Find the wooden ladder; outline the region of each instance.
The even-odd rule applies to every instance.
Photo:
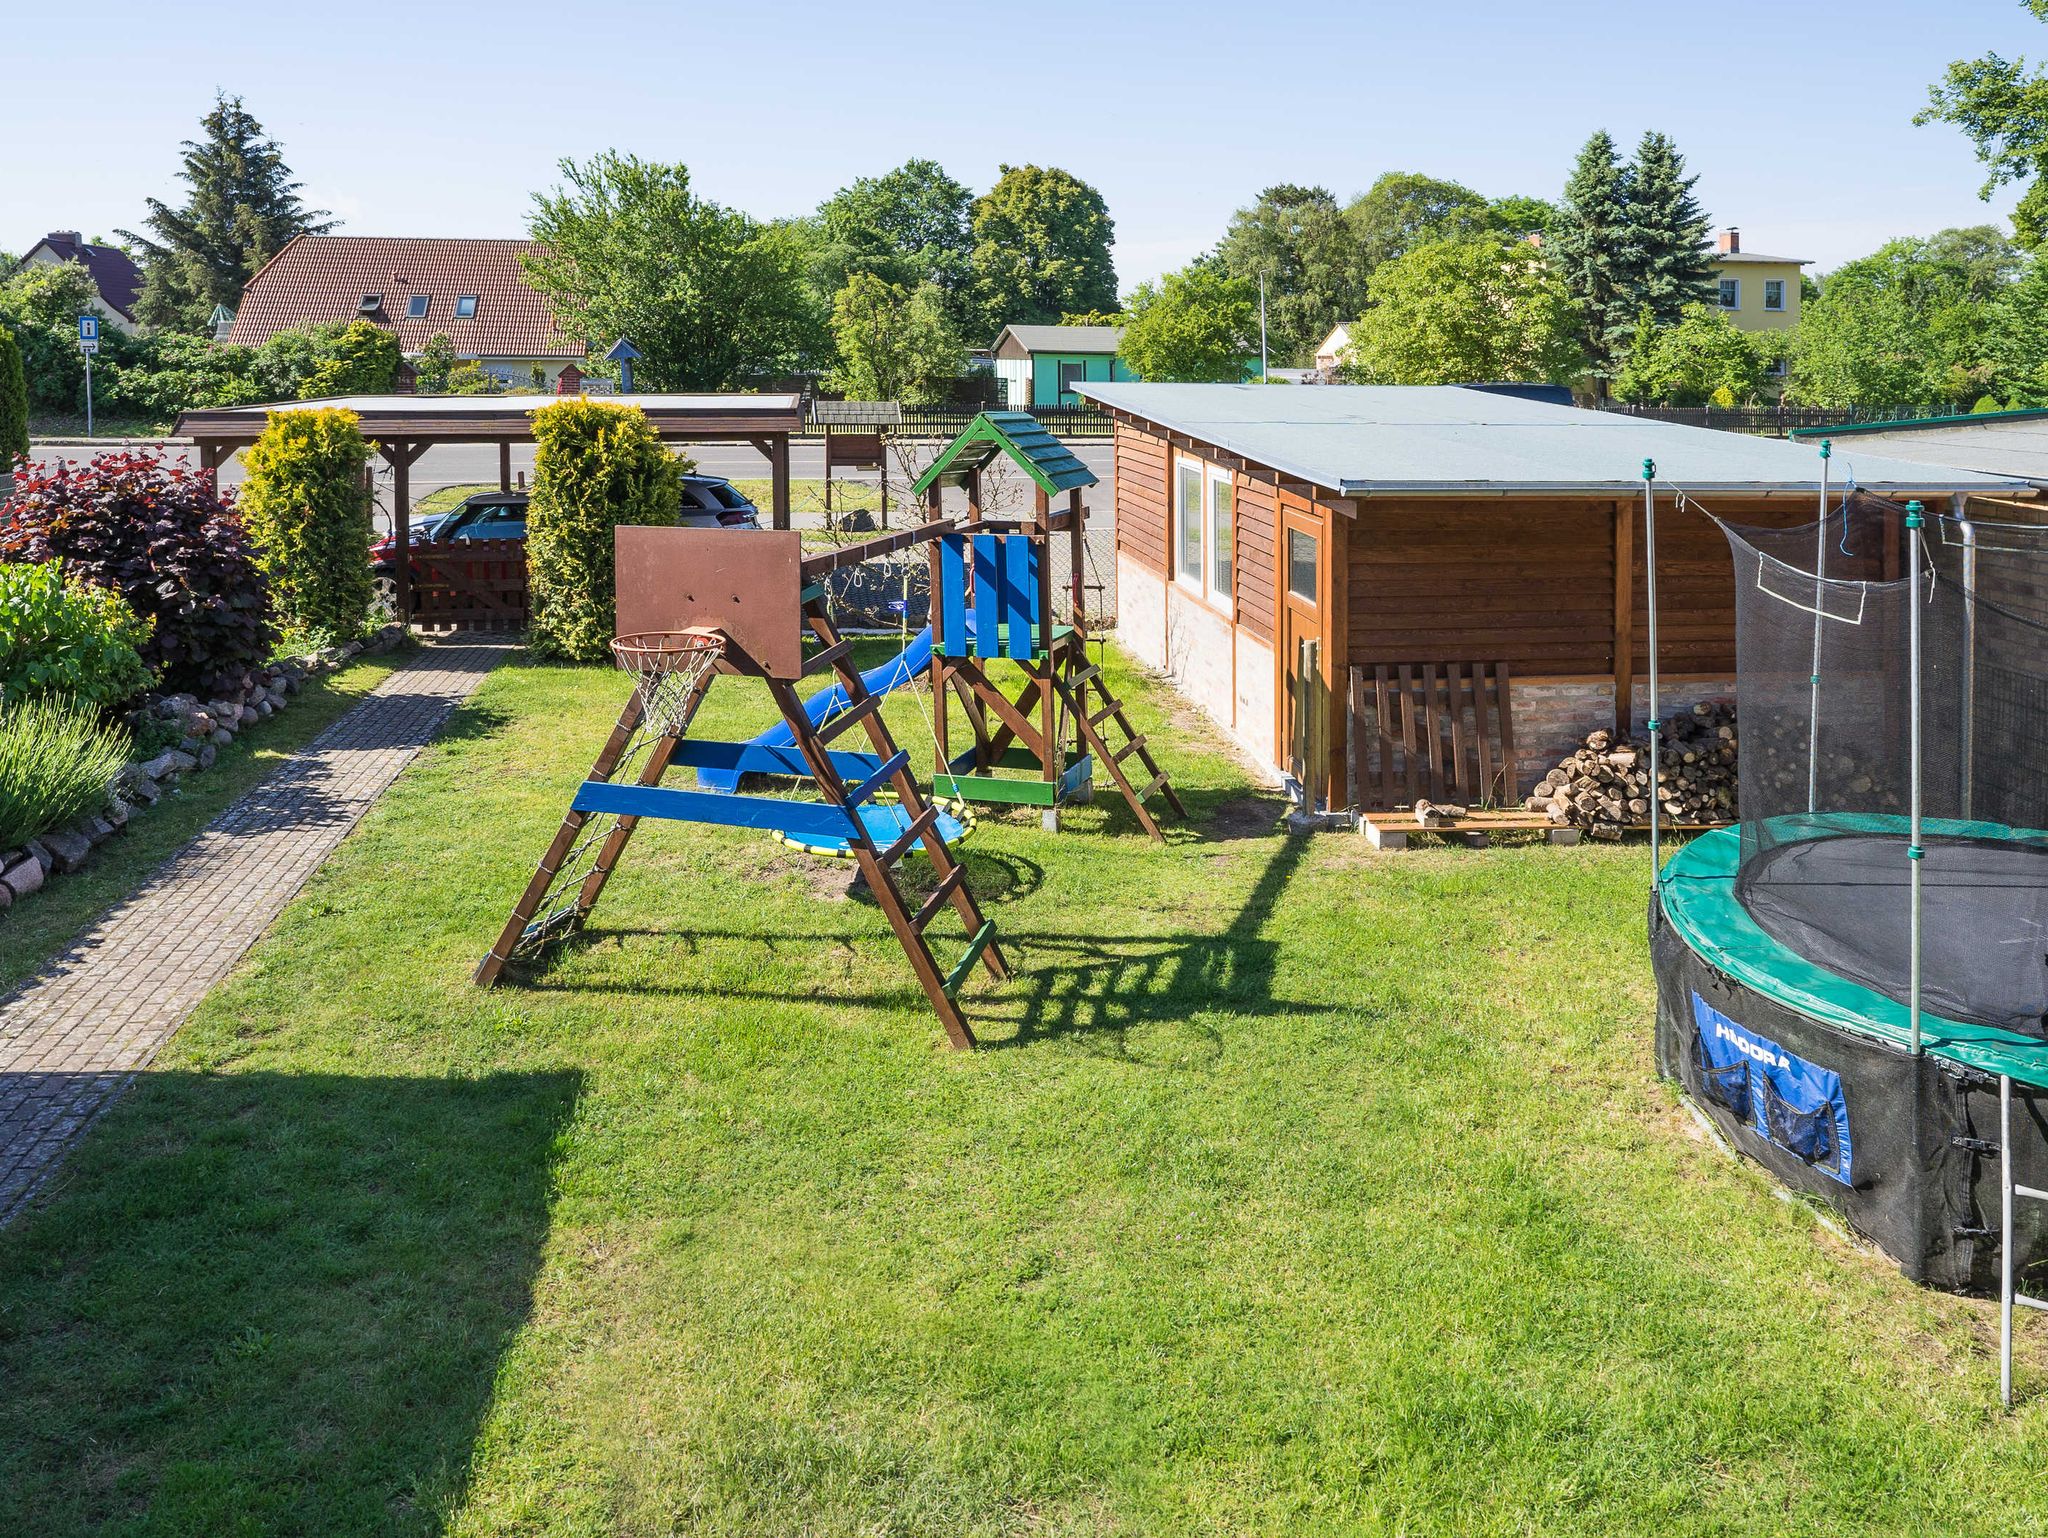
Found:
[[[937,830],[939,808],[925,798],[909,768],[909,753],[897,747],[880,712],[882,700],[868,690],[826,611],[822,585],[815,584],[803,593],[804,618],[822,647],[804,663],[805,678],[830,670],[846,696],[846,708],[814,728],[793,680],[765,679],[824,802],[844,814],[851,849],[869,889],[891,926],[953,1047],[968,1048],[975,1039],[956,997],[978,960],[998,982],[1010,976],[991,921],[984,916],[966,882],[966,873]],[[571,808],[495,944],[474,973],[479,986],[494,983],[516,951],[571,934],[586,920],[639,821],[635,813],[618,815],[586,868],[572,906],[559,902],[545,935],[533,933],[534,917],[551,893],[565,897],[568,886],[556,887],[564,866],[588,848],[584,829],[598,813]],[[678,749],[679,736],[665,732],[643,740],[641,694],[635,689],[585,781],[585,789],[609,784],[638,742],[647,741],[636,783],[655,797],[734,806],[747,799],[657,789]],[[883,788],[894,789],[907,821],[904,833],[884,848],[873,843],[858,809]],[[835,765],[829,744],[856,725],[864,727],[879,768],[851,787]],[[932,862],[938,885],[914,912],[894,881],[895,867],[921,842]],[[948,905],[958,913],[967,930],[967,947],[951,967],[942,970],[925,937],[928,926]],[[689,820],[715,820],[701,810]],[[652,809],[646,815],[681,815]]]
[[[803,618],[822,648],[805,663],[806,677],[830,669],[846,698],[846,708],[814,728],[792,681],[771,679],[769,685],[825,801],[846,808],[854,831],[849,843],[867,885],[887,919],[954,1047],[972,1047],[974,1036],[957,1001],[958,992],[978,960],[998,982],[1009,977],[1009,967],[996,941],[994,920],[986,919],[966,882],[966,873],[936,828],[940,808],[925,797],[909,767],[909,752],[898,748],[881,713],[882,697],[870,693],[829,615],[824,585],[815,582],[803,591]],[[857,724],[863,728],[880,767],[860,785],[849,789],[833,764],[828,744]],[[886,785],[894,790],[908,822],[903,833],[887,847],[876,847],[858,814],[858,807]],[[914,912],[895,884],[895,866],[921,842],[939,882]],[[928,926],[948,905],[960,916],[968,936],[967,947],[950,968],[942,970],[925,937]]]
[[[1063,643],[1070,651],[1068,658],[1049,657],[1047,672],[1074,724],[1082,747],[1107,770],[1148,836],[1163,843],[1164,833],[1145,803],[1156,792],[1161,794],[1176,816],[1185,821],[1187,814],[1168,777],[1151,755],[1144,736],[1134,731],[1122,702],[1110,689],[1099,666],[1087,661],[1085,632],[1077,625]],[[1126,759],[1136,758],[1147,780],[1140,787],[1124,769]],[[1113,749],[1101,728],[1112,723],[1121,735],[1121,745]]]

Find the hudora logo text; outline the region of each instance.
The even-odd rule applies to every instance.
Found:
[[[1733,1046],[1737,1051],[1767,1067],[1773,1066],[1782,1069],[1790,1069],[1790,1059],[1780,1051],[1775,1052],[1768,1046],[1720,1021],[1715,1021],[1714,1030],[1719,1039]]]

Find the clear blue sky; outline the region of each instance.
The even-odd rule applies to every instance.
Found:
[[[100,234],[139,223],[148,194],[178,201],[177,151],[218,88],[237,93],[283,145],[312,205],[333,209],[359,235],[522,234],[531,192],[552,182],[557,160],[612,147],[689,164],[700,192],[763,217],[806,211],[850,178],[930,155],[979,192],[1006,162],[1060,164],[1101,188],[1116,221],[1123,286],[1178,265],[1216,241],[1232,211],[1273,181],[1321,183],[1347,198],[1390,168],[1454,177],[1486,193],[1555,195],[1587,133],[1603,125],[1626,146],[1651,127],[1676,137],[1715,222],[1742,225],[1746,248],[1836,264],[1889,238],[2004,215],[2012,198],[1978,202],[1979,168],[1958,133],[1909,121],[1948,60],[1990,50],[2048,55],[2048,31],[2011,0],[1730,0],[1706,8],[1642,0],[1437,0],[1433,3],[1032,3],[1020,6],[763,3],[668,5],[610,0],[323,5],[107,0],[82,28],[75,6],[28,4],[11,17],[0,121],[0,249],[20,250],[50,227]]]

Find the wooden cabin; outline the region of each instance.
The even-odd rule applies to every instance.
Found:
[[[1644,461],[1655,461],[1662,678],[1667,712],[1734,689],[1734,574],[1724,537],[1707,512],[1737,523],[1799,524],[1815,517],[1823,468],[1817,447],[1566,407],[1457,387],[1189,385],[1086,382],[1079,390],[1114,419],[1118,639],[1141,660],[1161,669],[1247,753],[1303,785],[1311,804],[1369,809],[1389,804],[1370,765],[1381,738],[1374,690],[1429,678],[1471,733],[1500,749],[1499,707],[1511,710],[1513,783],[1497,765],[1488,797],[1508,804],[1592,728],[1641,729],[1647,706]],[[1831,483],[1946,512],[1956,497],[2033,495],[2023,480],[1835,451]]]

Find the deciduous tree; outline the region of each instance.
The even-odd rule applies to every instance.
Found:
[[[1378,267],[1426,244],[1478,235],[1488,228],[1488,202],[1482,195],[1458,183],[1415,173],[1385,173],[1345,211],[1356,243],[1359,281],[1368,280]]]
[[[1689,306],[1675,325],[1660,325],[1646,307],[1639,319],[1637,333],[1616,376],[1613,393],[1622,400],[1676,406],[1746,403],[1764,395],[1771,359],[1755,337],[1738,329],[1724,313],[1703,304]]]
[[[2048,73],[1992,52],[1971,60],[1951,62],[1942,81],[1930,88],[1930,104],[1914,117],[1915,124],[1948,123],[1969,137],[1988,173],[1979,195],[1987,201],[2001,185],[2022,184],[2025,189],[2012,217],[2015,233],[2021,244],[2032,249],[2048,237],[2048,115]],[[2048,0],[2020,0],[2037,20],[2048,21]]]
[[[1433,242],[1384,265],[1371,279],[1369,308],[1354,327],[1342,374],[1354,383],[1435,384],[1487,381],[1566,382],[1584,365],[1578,344],[1577,316],[1561,279],[1536,248],[1483,239]]]
[[[817,272],[825,294],[836,296],[854,274],[869,273],[911,292],[928,282],[935,286],[956,326],[970,320],[973,238],[971,227],[972,194],[933,160],[913,158],[883,176],[857,179],[820,206],[818,216],[822,244],[817,260]]]
[[[190,188],[183,208],[174,208],[159,199],[149,198],[146,224],[155,238],[120,232],[144,251],[145,281],[137,303],[137,317],[145,323],[197,332],[206,328],[215,305],[238,306],[245,284],[286,242],[299,233],[322,233],[334,227],[325,210],[306,210],[277,143],[245,109],[241,97],[222,94],[202,121],[202,139],[184,142],[180,178]]]
[[[1268,352],[1281,363],[1306,364],[1316,345],[1335,323],[1355,317],[1365,306],[1365,281],[1356,234],[1333,195],[1325,188],[1282,184],[1263,189],[1254,205],[1236,211],[1215,255],[1227,272],[1256,286],[1262,273],[1266,279]]]
[[[1248,360],[1257,355],[1256,288],[1246,279],[1199,264],[1164,276],[1157,284],[1141,284],[1127,299],[1125,327],[1117,350],[1122,361],[1142,379],[1155,382],[1239,382],[1246,378]]]
[[[833,386],[853,399],[888,400],[921,406],[945,400],[950,382],[961,373],[965,350],[947,312],[943,294],[935,283],[925,281],[912,292],[868,272],[854,275],[835,297],[831,325],[840,360],[830,376]]]
[[[560,162],[564,186],[536,196],[530,231],[543,250],[522,260],[530,283],[549,299],[563,328],[599,353],[620,336],[629,337],[643,354],[635,369],[638,382],[654,390],[724,389],[751,375],[782,372],[814,362],[824,351],[820,316],[807,288],[805,250],[797,235],[693,195],[688,168],[608,151],[584,163]]]
[[[1803,308],[1792,366],[1790,394],[1800,401],[1824,406],[1868,408],[1937,405],[1973,401],[1997,380],[1990,335],[1991,307],[1971,297],[1972,273],[1952,245],[1945,250],[1929,240],[1900,239],[1827,275],[1818,297]]]
[[[1111,255],[1115,227],[1100,192],[1066,171],[1056,168],[1005,166],[995,187],[974,202],[972,213],[974,294],[981,326],[990,341],[1006,324],[1054,323],[1063,313],[1112,308],[1116,303],[1115,270]]]

